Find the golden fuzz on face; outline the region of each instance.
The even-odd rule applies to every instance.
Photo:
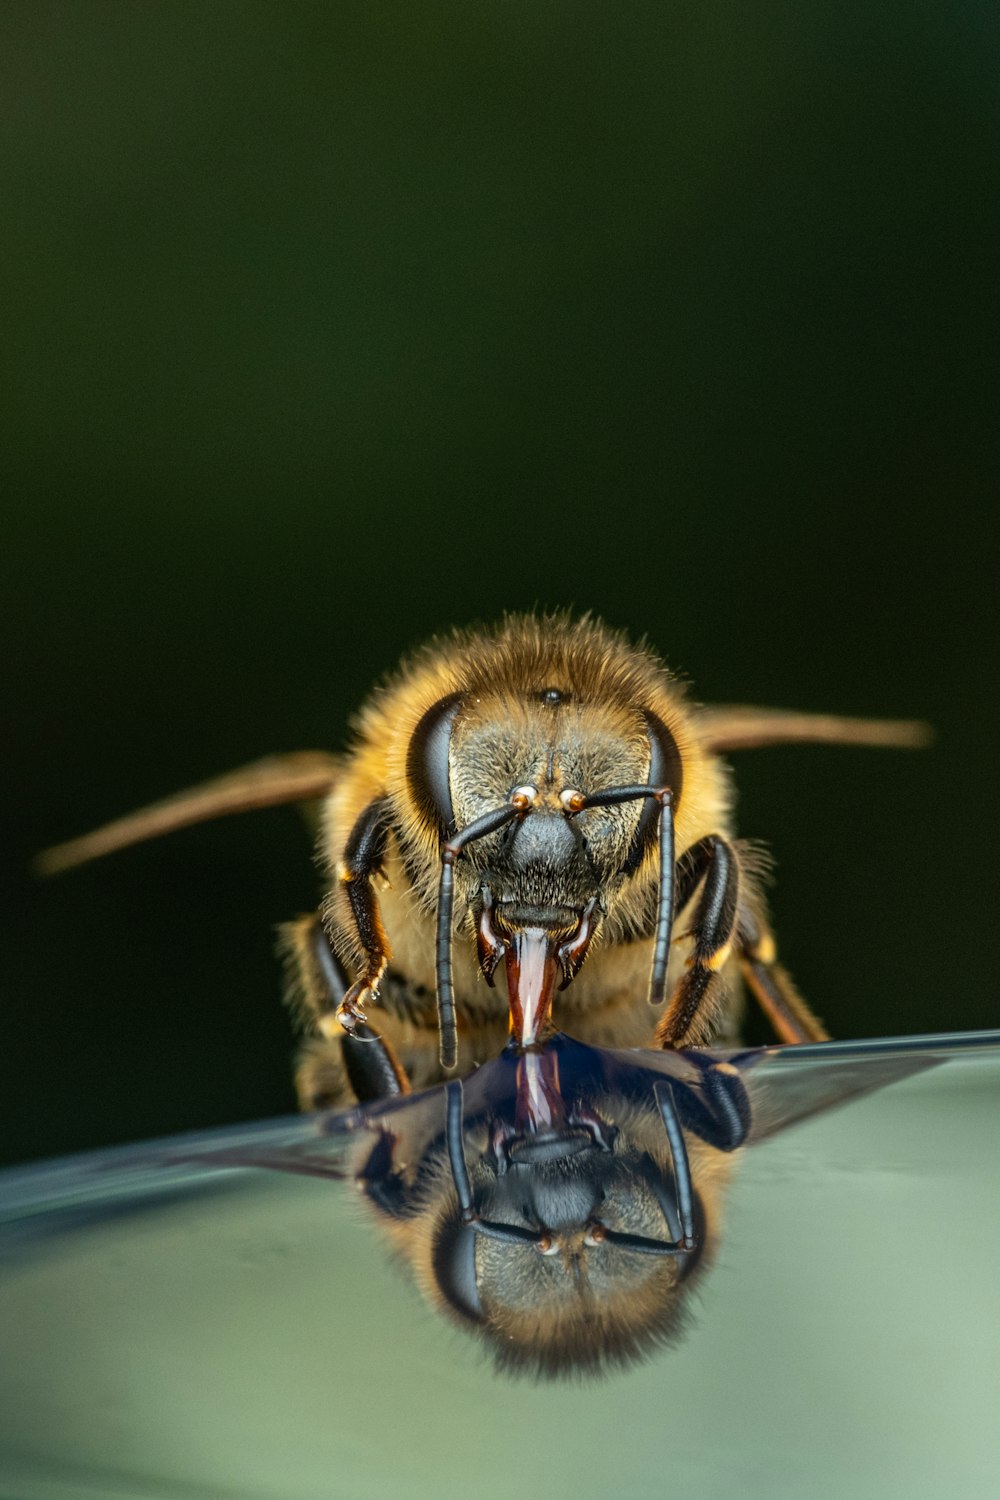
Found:
[[[423,717],[439,702],[454,695],[462,700],[453,728],[451,771],[457,811],[482,810],[490,791],[505,795],[529,772],[545,768],[553,748],[560,763],[552,766],[554,786],[585,782],[584,790],[644,777],[649,768],[649,746],[641,710],[657,714],[675,740],[684,766],[685,787],[676,807],[684,842],[692,842],[696,824],[724,821],[728,808],[727,776],[720,762],[701,747],[696,714],[687,705],[685,690],[651,651],[630,645],[625,637],[588,618],[513,616],[494,632],[457,632],[427,645],[376,693],[359,715],[354,753],[358,763],[389,793],[401,817],[416,824],[407,830],[415,840],[424,839],[436,862],[435,828],[407,773],[412,739]],[[639,814],[633,805],[628,811],[634,822]]]

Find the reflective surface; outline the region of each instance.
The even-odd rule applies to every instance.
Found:
[[[297,1497],[543,1493],[589,1496],[691,1486],[701,1495],[801,1496],[995,1495],[1000,1474],[1000,1302],[995,1253],[1000,1223],[995,1147],[1000,1116],[1000,1036],[717,1054],[745,1087],[750,1111],[741,1127],[694,1060],[655,1054],[598,1054],[569,1043],[530,1089],[511,1058],[487,1065],[465,1083],[461,1145],[475,1214],[506,1227],[506,1238],[463,1228],[442,1089],[323,1123],[297,1120],[149,1145],[8,1173],[1,1177],[0,1495],[24,1497],[200,1496]],[[679,1180],[653,1083],[666,1083],[682,1125],[695,1203],[697,1251],[666,1255],[605,1239],[598,1230],[668,1244],[680,1238]],[[607,1357],[612,1300],[631,1331]],[[549,1341],[547,1359],[504,1357],[504,1339],[529,1353]],[[540,1386],[522,1372],[539,1366],[557,1378]],[[656,1337],[641,1336],[667,1307]]]

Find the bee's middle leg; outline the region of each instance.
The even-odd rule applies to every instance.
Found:
[[[765,918],[753,902],[742,900],[739,917],[739,950],[740,965],[747,985],[782,1043],[794,1044],[829,1040],[829,1033],[799,993],[787,972],[777,961],[775,942]]]

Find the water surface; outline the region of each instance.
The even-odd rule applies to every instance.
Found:
[[[762,1062],[754,1107],[790,1116],[829,1093],[838,1071],[854,1088],[867,1067],[885,1086],[752,1142],[732,1157],[714,1263],[698,1283],[679,1342],[600,1380],[537,1383],[500,1374],[483,1344],[435,1311],[386,1243],[350,1177],[350,1137],[317,1142],[313,1122],[294,1120],[72,1159],[0,1175],[0,1494],[7,1500],[117,1500],[123,1497],[244,1497],[248,1500],[413,1497],[686,1493],[706,1497],[987,1497],[1000,1493],[1000,1200],[996,1156],[1000,1111],[1000,1037],[981,1035],[914,1050],[905,1042],[773,1052]],[[218,1163],[225,1152],[325,1161],[348,1178]]]

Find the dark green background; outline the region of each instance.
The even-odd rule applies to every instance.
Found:
[[[26,1156],[291,1109],[289,1026],[279,1004],[271,925],[313,904],[317,885],[303,828],[287,810],[201,828],[39,887],[23,873],[32,850],[268,750],[341,745],[346,721],[373,679],[430,630],[537,603],[585,607],[652,639],[705,697],[932,718],[939,745],[918,756],[802,748],[741,758],[741,832],[770,839],[780,866],[774,904],[784,953],[811,1000],[839,1035],[995,1024],[994,890],[996,301],[998,116],[997,11],[987,4],[733,3],[107,4],[30,1],[0,16],[5,666],[0,706],[7,757],[3,1038],[4,1155]]]

